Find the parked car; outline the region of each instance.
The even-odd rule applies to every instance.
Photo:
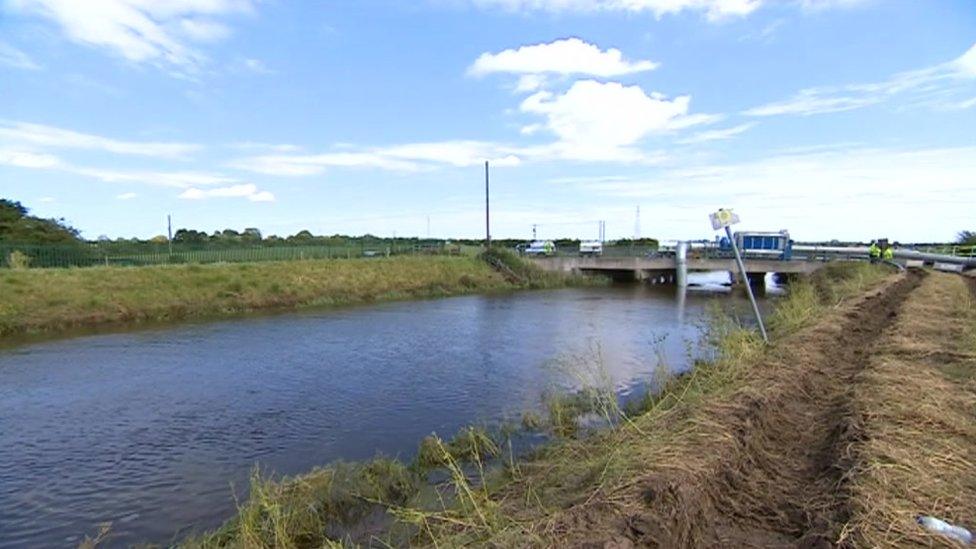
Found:
[[[525,250],[525,255],[544,256],[550,256],[555,254],[556,248],[554,243],[550,240],[543,241],[539,240],[530,243]]]

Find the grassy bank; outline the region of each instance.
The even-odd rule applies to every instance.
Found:
[[[724,508],[745,510],[750,504],[739,501],[735,494],[763,492],[762,482],[788,482],[775,471],[794,468],[787,454],[760,450],[768,437],[797,436],[766,425],[780,420],[798,392],[815,389],[804,373],[804,360],[820,359],[819,352],[801,342],[810,338],[822,343],[823,335],[813,333],[847,314],[850,300],[883,283],[891,272],[863,264],[837,264],[794,286],[789,296],[778,303],[769,321],[772,346],[764,347],[756,333],[721,315],[711,323],[707,337],[718,353],[708,362],[699,362],[689,374],[672,380],[659,392],[630,407],[618,427],[583,438],[567,438],[545,447],[514,470],[508,480],[483,492],[481,507],[492,510],[488,522],[453,510],[426,514],[416,543],[444,546],[477,545],[500,546],[599,546],[628,547],[632,543],[662,546],[736,546],[784,542],[768,538],[758,529],[738,538],[733,534],[709,538],[717,529],[713,515]],[[761,513],[783,513],[789,506],[781,500],[751,517],[736,517],[744,522],[766,517]]]
[[[859,547],[929,546],[947,541],[920,528],[916,522],[917,515],[929,515],[974,529],[976,525],[976,428],[972,420],[976,415],[976,290],[976,283],[954,275],[935,273],[907,300],[892,330],[880,341],[879,350],[864,370],[862,382],[856,386],[854,418],[864,433],[850,449],[855,460],[850,472],[849,497],[853,504],[843,541]]]
[[[549,418],[528,413],[523,419],[523,430],[546,429],[555,440],[523,460],[514,459],[506,430],[492,434],[479,429],[464,430],[447,442],[432,436],[422,442],[416,459],[406,466],[383,458],[362,464],[330,466],[299,477],[274,480],[256,475],[252,482],[250,498],[241,503],[238,515],[218,531],[185,541],[187,547],[313,547],[374,542],[380,545],[487,546],[552,546],[613,541],[621,528],[630,532],[629,517],[637,515],[648,492],[668,497],[668,486],[656,486],[648,476],[649,469],[707,476],[720,458],[741,453],[735,446],[737,426],[722,425],[714,418],[741,413],[742,398],[765,400],[764,389],[784,399],[805,381],[780,362],[764,367],[770,356],[789,357],[789,345],[813,326],[847,314],[848,299],[884,282],[891,272],[863,264],[830,266],[808,281],[797,284],[789,297],[782,300],[770,321],[773,346],[765,349],[756,334],[723,317],[715,320],[707,337],[718,351],[711,362],[699,364],[690,374],[669,381],[661,392],[648,396],[623,410],[599,386],[548,401]],[[577,428],[579,415],[588,413],[611,418],[617,427],[588,434]],[[635,526],[663,539],[683,539],[674,532],[655,531],[661,525],[650,519]],[[427,482],[430,469],[438,469],[447,480],[432,487]],[[365,529],[358,521],[364,516],[372,526]]]
[[[74,327],[211,317],[249,311],[357,303],[385,300],[442,296],[523,288],[555,287],[585,281],[542,272],[527,265],[517,265],[518,277],[499,271],[484,260],[472,257],[411,256],[386,258],[268,262],[259,263],[55,269],[7,269],[0,271],[0,336],[22,333],[51,332]]]

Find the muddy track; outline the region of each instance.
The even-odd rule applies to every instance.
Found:
[[[622,533],[633,543],[650,546],[831,547],[850,516],[845,478],[853,463],[850,448],[863,435],[855,419],[852,393],[880,335],[893,323],[906,296],[921,283],[923,273],[908,273],[813,327],[783,341],[756,370],[756,379],[728,402],[715,404],[707,412],[704,424],[709,425],[717,440],[700,444],[687,468],[649,472],[640,484],[644,510],[626,520],[630,530]]]

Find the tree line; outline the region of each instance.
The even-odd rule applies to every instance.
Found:
[[[82,239],[79,230],[73,227],[64,218],[43,218],[29,214],[30,210],[18,201],[0,198],[0,243],[42,245],[79,245],[93,243],[123,245],[162,245],[170,243],[166,235],[159,235],[149,239],[125,238],[111,239],[104,235],[93,242]],[[417,237],[384,237],[368,234],[357,236],[336,234],[332,235],[316,235],[308,230],[301,230],[290,236],[265,235],[257,228],[250,227],[239,231],[230,228],[210,233],[194,229],[180,228],[173,234],[172,243],[191,246],[257,246],[292,245],[353,246],[365,243],[385,242],[399,244],[445,243],[445,239],[425,239]],[[618,246],[657,247],[658,241],[652,238],[636,239],[619,239],[613,242]],[[957,235],[956,243],[963,245],[976,245],[976,230],[962,230]],[[552,240],[558,248],[570,248],[579,245],[580,239],[560,238]],[[508,248],[525,243],[527,239],[509,239],[492,240],[495,245]],[[466,245],[483,245],[483,239],[450,239],[452,243]]]

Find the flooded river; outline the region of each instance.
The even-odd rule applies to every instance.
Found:
[[[514,416],[540,406],[540,396],[546,389],[574,389],[577,377],[557,364],[599,351],[605,368],[621,395],[649,380],[662,353],[673,370],[688,368],[687,342],[697,340],[701,320],[709,302],[743,305],[738,297],[694,287],[682,299],[671,286],[619,285],[605,288],[571,289],[393,303],[142,329],[9,346],[0,352],[0,547],[74,546],[102,522],[113,522],[111,546],[143,541],[167,543],[191,529],[213,528],[234,513],[233,491],[242,494],[254,464],[281,474],[297,474],[333,460],[370,458],[378,453],[410,457],[420,439],[433,431],[448,437],[463,425]],[[697,279],[704,284],[726,280],[723,273]]]

